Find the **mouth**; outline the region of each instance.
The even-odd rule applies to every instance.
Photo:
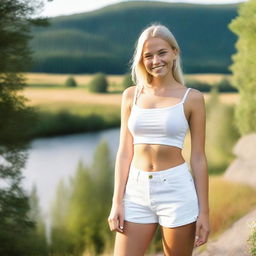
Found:
[[[160,69],[166,65],[161,65],[159,66],[153,67],[152,70],[159,69]]]

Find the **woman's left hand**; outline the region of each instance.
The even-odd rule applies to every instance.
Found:
[[[194,246],[195,247],[201,246],[203,244],[207,242],[210,231],[209,216],[209,214],[207,213],[200,213],[197,220],[196,225],[196,234]]]

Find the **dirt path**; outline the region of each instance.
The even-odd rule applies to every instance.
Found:
[[[202,253],[198,253],[199,248],[194,250],[193,256],[250,256],[249,252],[249,248],[247,240],[251,232],[250,223],[256,220],[256,207],[254,209],[234,223],[231,227],[218,237],[217,241],[208,241],[207,245],[207,249]]]

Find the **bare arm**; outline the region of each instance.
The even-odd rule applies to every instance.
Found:
[[[130,107],[132,103],[135,85],[124,90],[122,95],[121,114],[121,119],[120,138],[118,151],[116,157],[115,170],[115,174],[114,191],[112,200],[113,204],[121,204],[123,197],[126,184],[128,176],[130,164],[133,156],[133,138],[128,128],[127,124],[131,109]]]
[[[205,142],[206,120],[206,114],[205,103],[203,95],[200,91],[193,89],[190,102],[191,106],[191,111],[189,123],[190,127],[191,139],[191,157],[190,161],[193,174],[195,181],[195,185],[198,197],[199,205],[199,215],[196,224],[196,234],[194,246],[199,246],[207,242],[208,237],[210,232],[209,211],[208,193],[209,181],[208,172],[207,161],[205,153]]]
[[[193,93],[191,95],[191,114],[189,123],[190,127],[191,141],[191,157],[190,161],[193,174],[199,202],[200,213],[204,213],[209,214],[208,189],[209,185],[208,176],[208,172],[207,161],[205,153],[205,141],[206,119],[206,114],[204,96],[200,91],[193,89]]]

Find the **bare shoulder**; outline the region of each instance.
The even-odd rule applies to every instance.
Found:
[[[191,104],[192,105],[198,105],[196,106],[200,105],[205,104],[204,94],[198,90],[194,88],[191,88],[190,92],[189,93],[189,101]]]
[[[128,87],[123,91],[123,95],[125,95],[127,97],[132,97],[135,91],[136,87],[137,86],[133,85]]]
[[[122,95],[122,99],[127,105],[128,103],[129,108],[132,104],[133,100],[136,87],[137,86],[134,85],[130,86],[123,91]]]

